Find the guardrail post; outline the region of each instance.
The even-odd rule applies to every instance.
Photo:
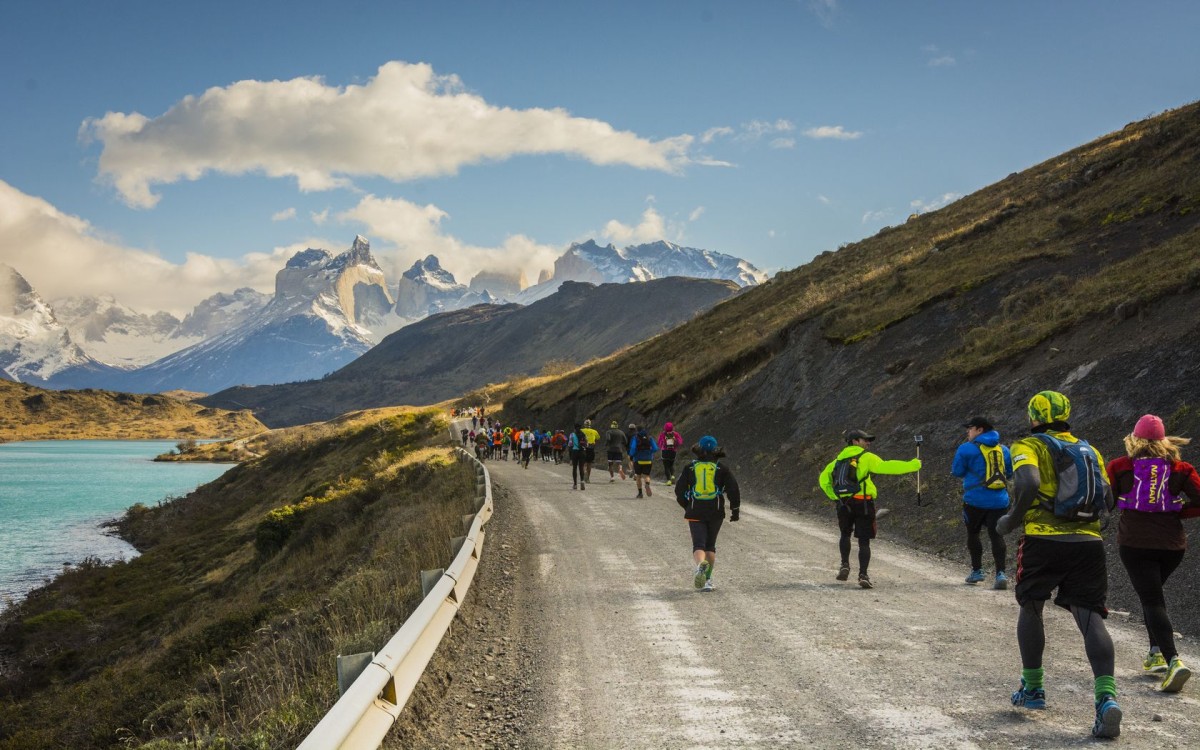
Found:
[[[475,518],[475,514],[466,514],[462,516],[463,534],[469,534],[470,530]]]
[[[445,569],[441,568],[437,569],[420,571],[420,578],[422,593],[422,598],[425,598],[440,579],[445,574]]]
[[[452,538],[450,541],[451,551],[451,557],[453,558],[457,556],[463,545],[467,539],[467,535]]]
[[[344,694],[351,685],[373,660],[376,652],[365,652],[351,655],[337,655],[336,660],[339,694]]]

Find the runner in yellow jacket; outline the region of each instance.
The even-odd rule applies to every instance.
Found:
[[[820,485],[828,497],[837,503],[837,514],[840,533],[839,546],[841,565],[836,579],[843,582],[849,578],[850,566],[851,534],[858,539],[859,585],[863,588],[874,588],[867,571],[871,556],[870,541],[877,535],[876,508],[877,489],[872,479],[872,475],[899,475],[916,472],[921,468],[920,458],[907,461],[882,459],[868,450],[875,436],[860,430],[852,430],[846,433],[847,447],[840,452],[837,458],[825,467],[819,478]]]

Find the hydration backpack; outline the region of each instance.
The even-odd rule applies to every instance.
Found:
[[[1072,521],[1096,521],[1104,510],[1104,499],[1107,482],[1095,452],[1085,440],[1079,440],[1074,443],[1062,441],[1043,433],[1034,433],[1033,437],[1043,442],[1049,449],[1057,477],[1057,490],[1054,497],[1040,496],[1044,504],[1049,502],[1056,517]]]
[[[834,493],[840,498],[851,497],[861,493],[861,485],[858,479],[858,460],[865,450],[852,456],[840,459],[835,462],[832,477],[832,485]]]
[[[1118,503],[1119,508],[1145,512],[1177,512],[1183,509],[1183,499],[1172,493],[1167,485],[1171,476],[1172,462],[1162,458],[1138,458],[1133,460],[1133,487],[1129,492],[1120,496]]]
[[[673,432],[664,433],[664,450],[676,451],[677,447],[677,439],[676,437],[677,433]]]
[[[706,461],[697,461],[692,464],[695,477],[695,484],[690,493],[693,501],[714,501],[720,496],[721,490],[715,483],[715,477],[718,467],[718,463]]]
[[[989,446],[978,444],[985,462],[985,469],[982,487],[993,490],[1005,489],[1007,487],[1004,454],[1003,449],[999,446]]]

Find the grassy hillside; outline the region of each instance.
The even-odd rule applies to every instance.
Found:
[[[68,747],[75,748],[294,747],[336,699],[335,655],[380,649],[419,601],[418,570],[445,566],[450,558],[449,538],[461,533],[461,515],[473,511],[474,472],[444,448],[446,424],[435,412],[395,409],[354,415],[335,422],[263,437],[255,446],[267,455],[238,467],[186,497],[151,508],[135,505],[121,522],[121,533],[143,551],[135,560],[110,566],[81,564],[0,617],[0,748]]]
[[[1005,291],[997,303],[965,330],[940,331],[955,338],[955,345],[935,359],[920,362],[922,384],[932,390],[983,373],[1091,317],[1121,307],[1125,314],[1200,283],[1200,107],[1194,104],[1129,126],[979,191],[933,213],[910,217],[908,222],[819,257],[721,305],[667,337],[644,344],[618,359],[587,370],[583,377],[548,385],[528,394],[528,407],[541,410],[618,382],[630,387],[608,394],[607,400],[647,414],[666,409],[728,378],[753,372],[785,346],[789,333],[805,322],[816,322],[822,338],[833,346],[864,342],[937,303],[966,299],[972,290],[989,285]],[[1014,273],[1026,275],[1021,284],[1010,283]]]
[[[51,391],[0,379],[0,441],[56,439],[139,439],[216,438],[246,435],[264,431],[265,427],[248,411],[231,411],[207,407],[165,395],[137,395],[94,390],[70,391]]]
[[[749,502],[772,502],[833,518],[815,479],[842,444],[842,431],[862,427],[880,435],[875,447],[887,459],[914,456],[913,434],[924,435],[923,498],[931,504],[916,508],[913,477],[881,480],[882,503],[894,511],[881,524],[883,533],[965,561],[960,515],[961,485],[948,474],[954,449],[965,437],[960,424],[975,413],[990,415],[1008,442],[1026,433],[1025,403],[1037,390],[1056,389],[1068,393],[1075,406],[1071,424],[1110,458],[1122,450],[1121,439],[1144,412],[1160,414],[1174,434],[1200,434],[1200,207],[1200,105],[1194,104],[1137,123],[1000,181],[933,213],[925,214],[783,273],[667,334],[566,377],[528,386],[505,396],[505,415],[555,427],[585,416],[681,424],[685,440],[710,431],[725,445]],[[1191,555],[1169,590],[1178,627],[1200,634],[1200,556]],[[1114,562],[1113,601],[1117,609],[1139,610],[1123,573]],[[1195,448],[1184,455],[1200,464]]]

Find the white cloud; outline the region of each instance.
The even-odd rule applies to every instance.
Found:
[[[807,0],[807,5],[809,9],[818,19],[821,24],[827,28],[832,26],[838,10],[838,0]]]
[[[294,177],[303,192],[349,186],[349,177],[364,175],[402,181],[456,173],[461,167],[526,154],[562,154],[582,158],[599,165],[619,164],[674,173],[687,163],[694,136],[685,134],[653,142],[599,120],[575,117],[563,109],[515,109],[493,105],[466,89],[455,75],[437,75],[429,64],[386,62],[366,84],[334,87],[317,78],[266,81],[246,80],[185,97],[159,117],[113,112],[85,120],[79,132],[83,141],[100,141],[99,178],[113,186],[130,206],[152,208],[160,199],[153,186],[200,178],[211,172],[235,175],[258,171],[272,177]]]
[[[682,239],[682,231],[677,227],[668,228],[667,221],[652,207],[648,207],[643,213],[640,221],[637,225],[631,226],[614,219],[606,223],[601,233],[602,237],[620,246],[635,244],[642,244],[665,239],[675,241]]]
[[[767,231],[767,236],[772,239],[776,237],[776,231],[772,229]]]
[[[817,200],[824,205],[828,206],[832,204],[832,200],[824,195],[818,195]]]
[[[311,212],[310,217],[313,223],[318,226],[324,225],[328,219],[330,214],[330,209],[327,208],[319,212]]]
[[[689,215],[689,221],[694,222],[698,220],[703,214],[706,210],[704,206],[699,206],[692,211]]]
[[[701,143],[707,144],[710,143],[719,136],[730,136],[735,132],[733,128],[726,126],[717,127],[711,128],[703,133],[700,139]]]
[[[293,206],[288,208],[272,214],[271,220],[275,222],[284,221],[296,218],[297,212]]]
[[[917,199],[910,202],[910,207],[914,209],[916,213],[925,213],[939,209],[961,198],[962,194],[952,192],[948,192],[935,199],[927,202],[922,199]]]
[[[862,136],[862,131],[846,131],[842,125],[834,126],[822,126],[809,128],[803,132],[804,136],[814,139],[827,139],[850,140],[857,139]]]
[[[364,233],[372,240],[372,252],[389,280],[393,282],[417,260],[432,254],[462,283],[466,283],[481,270],[524,270],[531,281],[536,281],[539,271],[553,267],[555,259],[562,253],[562,249],[539,243],[523,235],[509,236],[498,248],[472,245],[446,233],[441,225],[450,215],[435,205],[418,205],[400,198],[382,198],[368,194],[354,208],[337,214],[338,221],[359,223],[365,227]]]
[[[753,120],[743,124],[740,133],[735,137],[739,140],[757,140],[769,135],[794,131],[796,125],[785,119],[778,119],[774,121],[767,121]]]
[[[881,222],[889,218],[893,214],[893,209],[887,209],[865,212],[861,221],[862,224]]]
[[[945,55],[930,59],[927,63],[928,66],[933,67],[947,67],[956,65],[956,59],[952,56],[948,55]]]
[[[165,310],[178,316],[188,313],[195,304],[212,294],[249,286],[265,292],[273,291],[275,273],[294,253],[310,245],[302,244],[274,248],[271,252],[248,254],[239,259],[221,259],[190,252],[182,264],[172,263],[151,252],[122,246],[119,242],[101,237],[101,232],[81,218],[62,212],[41,198],[30,196],[0,179],[0,249],[2,260],[18,270],[47,301],[69,296],[110,294],[129,307],[146,312]],[[321,247],[319,239],[309,243]]]
[[[794,138],[776,138],[769,143],[770,147],[774,149],[791,149],[795,147],[796,142]]]

